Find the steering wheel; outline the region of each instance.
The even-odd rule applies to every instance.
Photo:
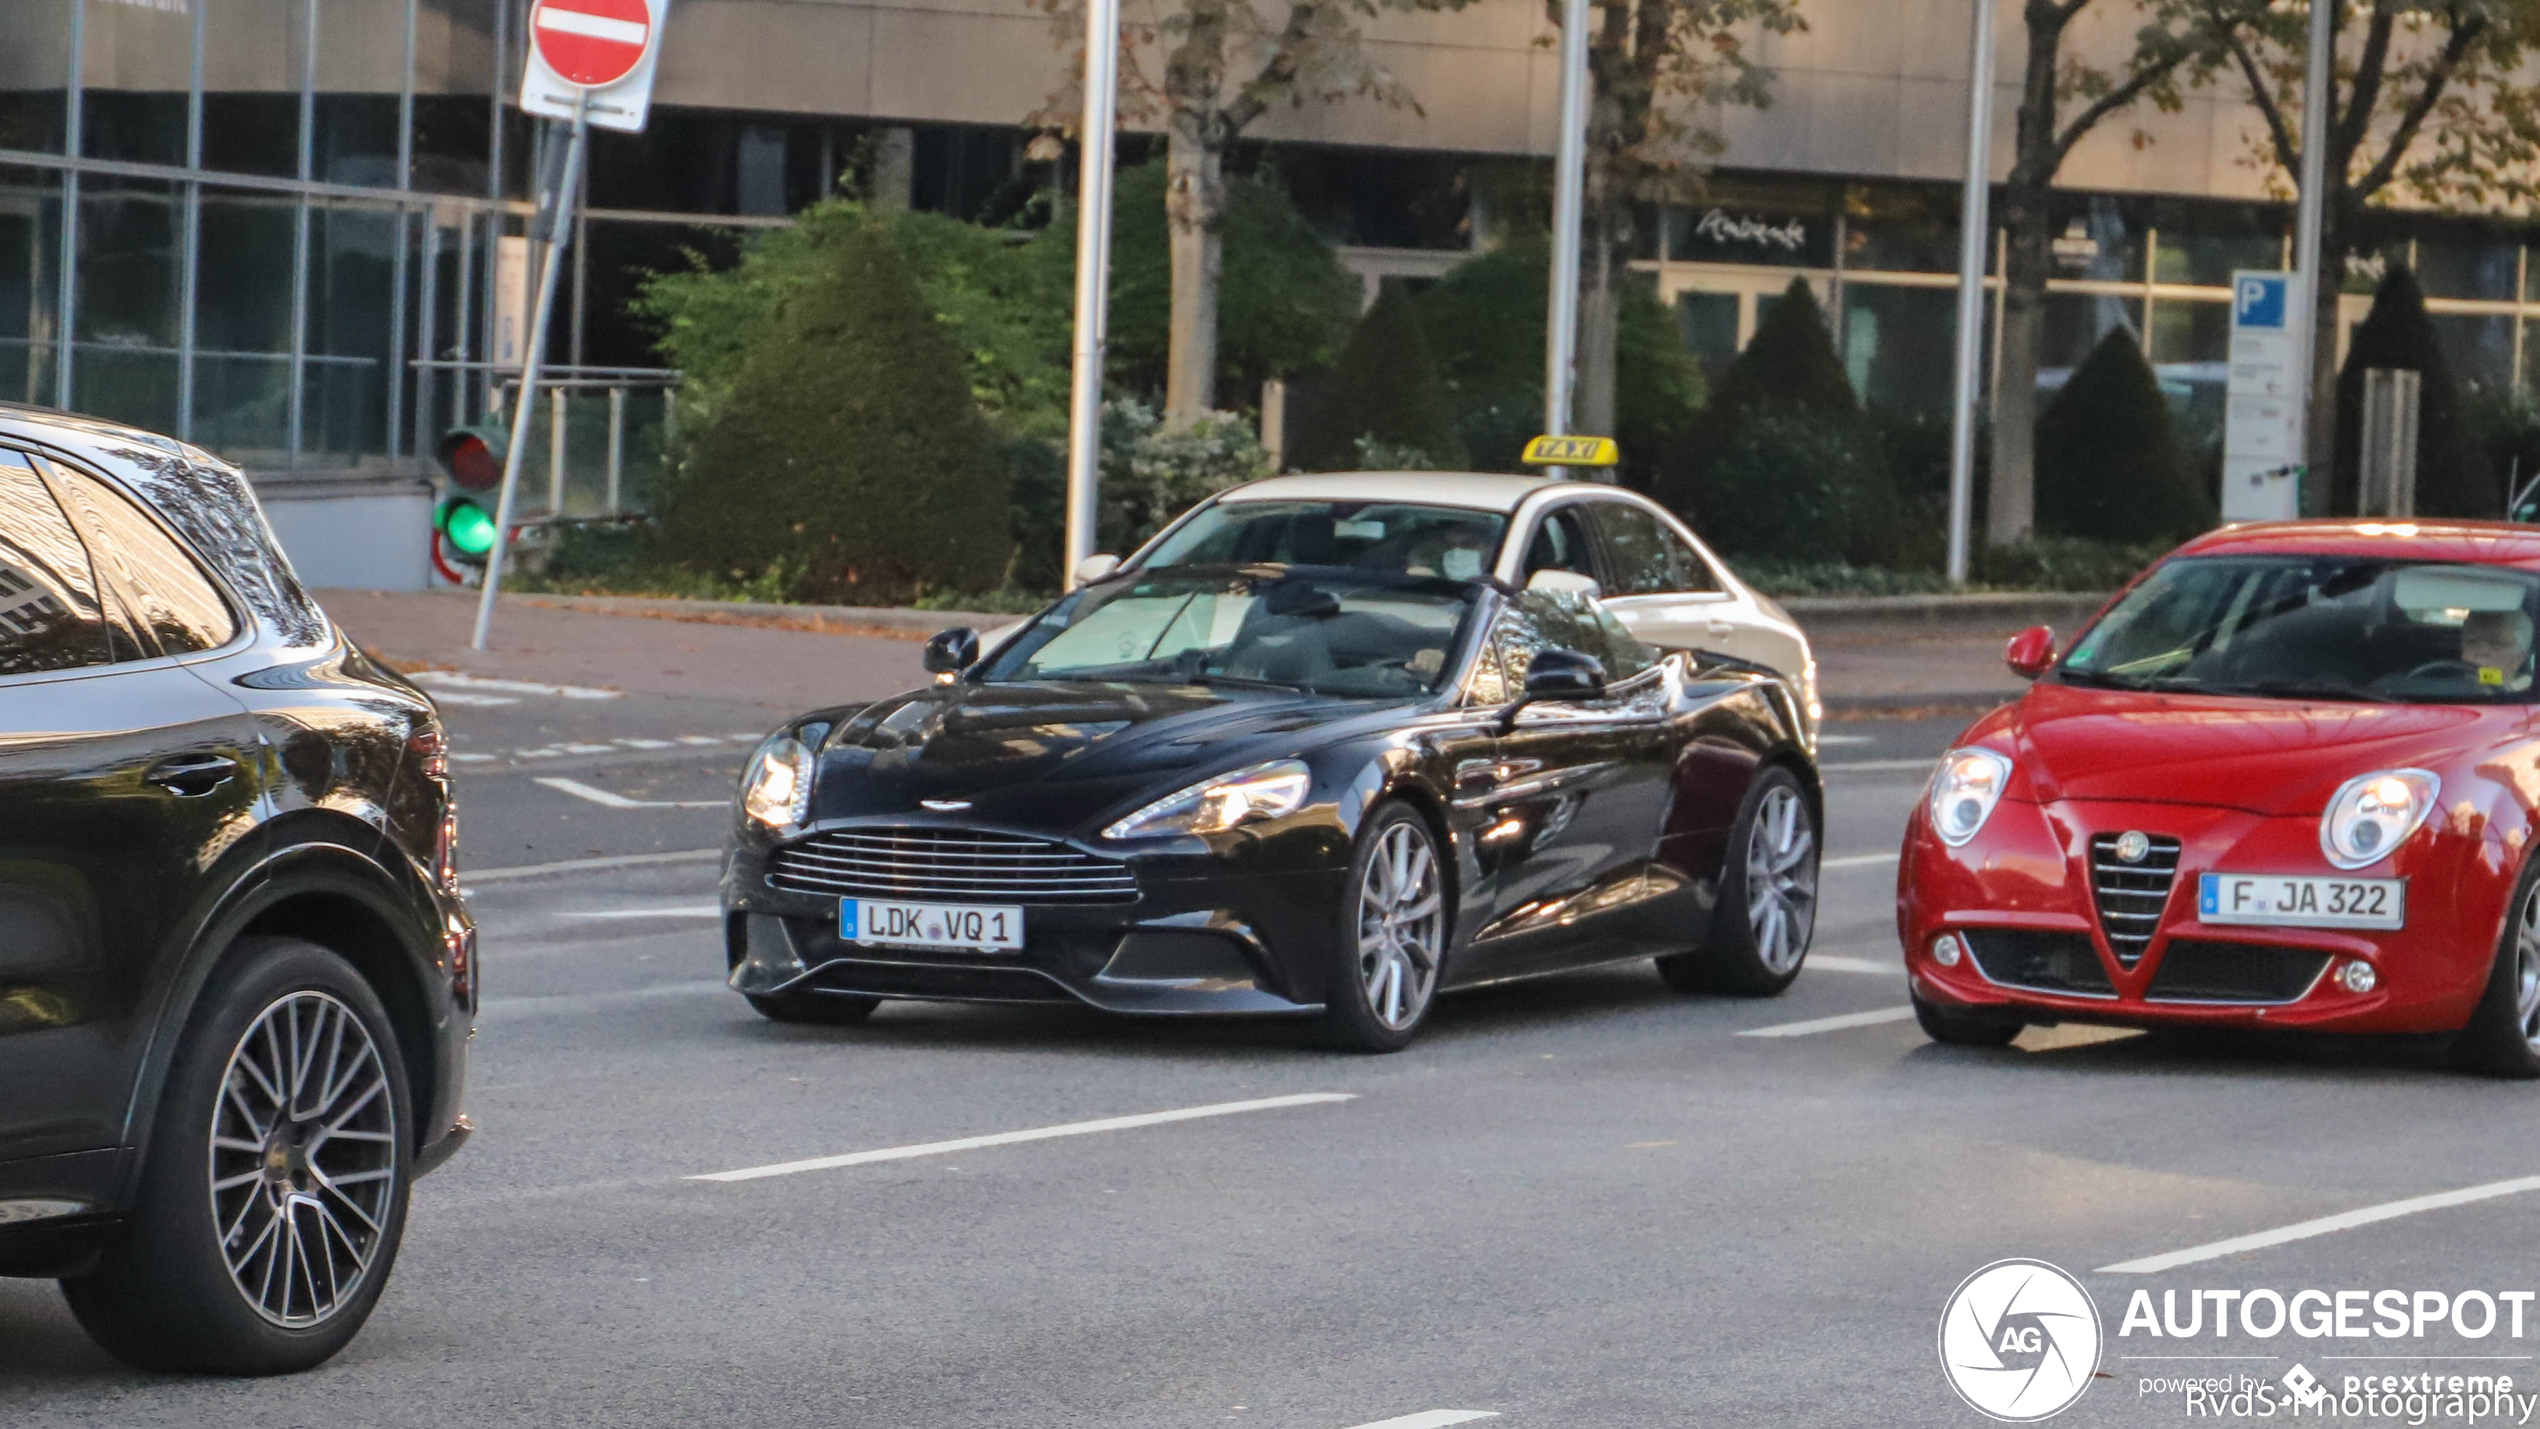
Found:
[[[2411,670],[2402,678],[2411,681],[2422,679],[2447,678],[2474,683],[2478,681],[2478,668],[2465,660],[2453,658],[2441,658],[2428,661]]]

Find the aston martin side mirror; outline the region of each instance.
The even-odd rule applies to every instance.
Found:
[[[943,676],[955,675],[977,662],[980,652],[980,640],[975,630],[967,627],[955,627],[943,631],[930,638],[925,647],[922,658],[923,667],[928,673]]]
[[[1505,708],[1498,723],[1503,735],[1514,728],[1518,713],[1529,703],[1590,701],[1601,697],[1606,687],[1602,663],[1593,657],[1574,650],[1556,648],[1539,651],[1530,663],[1521,696]]]
[[[2011,671],[2026,680],[2035,680],[2051,667],[2055,658],[2055,632],[2049,627],[2036,625],[2011,636],[2005,647],[2004,658]]]
[[[1109,576],[1121,566],[1121,557],[1106,553],[1098,553],[1087,557],[1077,564],[1073,573],[1075,582],[1079,586],[1099,581]]]

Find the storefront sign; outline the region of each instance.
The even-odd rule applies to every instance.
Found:
[[[1722,209],[1714,208],[1706,212],[1694,225],[1694,235],[1714,243],[1745,243],[1774,248],[1791,253],[1798,253],[1807,243],[1807,231],[1804,223],[1796,217],[1778,225],[1759,218],[1729,214]]]
[[[2243,271],[2234,274],[2221,515],[2226,522],[2291,519],[2299,514],[2301,405],[2299,399],[2298,304],[2303,287],[2297,274]]]

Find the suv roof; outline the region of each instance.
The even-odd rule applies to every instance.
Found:
[[[1476,473],[1379,471],[1287,475],[1270,478],[1226,491],[1217,498],[1222,502],[1289,500],[1324,501],[1414,501],[1504,513],[1512,512],[1526,500],[1543,492],[1574,486],[1585,491],[1612,494],[1620,488],[1592,483],[1567,483],[1540,476]]]

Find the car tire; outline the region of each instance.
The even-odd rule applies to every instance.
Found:
[[[1778,764],[1763,769],[1750,787],[1731,828],[1710,935],[1701,949],[1659,957],[1656,963],[1664,980],[1680,992],[1776,997],[1796,980],[1804,964],[1816,911],[1820,853],[1816,814],[1797,775]]]
[[[1360,828],[1337,925],[1320,1040],[1339,1049],[1373,1053],[1396,1052],[1411,1043],[1433,1006],[1454,921],[1454,902],[1449,871],[1439,856],[1439,844],[1425,819],[1407,804],[1392,800],[1373,807]]]
[[[2485,991],[2455,1044],[2456,1059],[2467,1069],[2498,1078],[2540,1079],[2540,857],[2530,861],[2516,887]]]
[[[747,995],[747,1001],[761,1015],[769,1020],[786,1024],[836,1026],[862,1024],[878,1007],[883,999],[876,996],[814,993],[782,993],[769,995]]]
[[[367,1320],[386,1285],[402,1238],[415,1138],[408,1072],[392,1023],[372,986],[338,954],[304,940],[257,936],[236,943],[206,985],[177,1043],[139,1174],[139,1190],[130,1217],[91,1273],[60,1282],[71,1310],[95,1340],[119,1358],[145,1369],[260,1376],[307,1370],[341,1351]],[[287,1050],[295,1038],[312,1051],[304,1057]]]
[[[1996,1048],[2007,1046],[2025,1029],[2020,1021],[1944,1008],[1927,1000],[1917,993],[1909,995],[1916,1020],[1931,1042],[1949,1046]]]

